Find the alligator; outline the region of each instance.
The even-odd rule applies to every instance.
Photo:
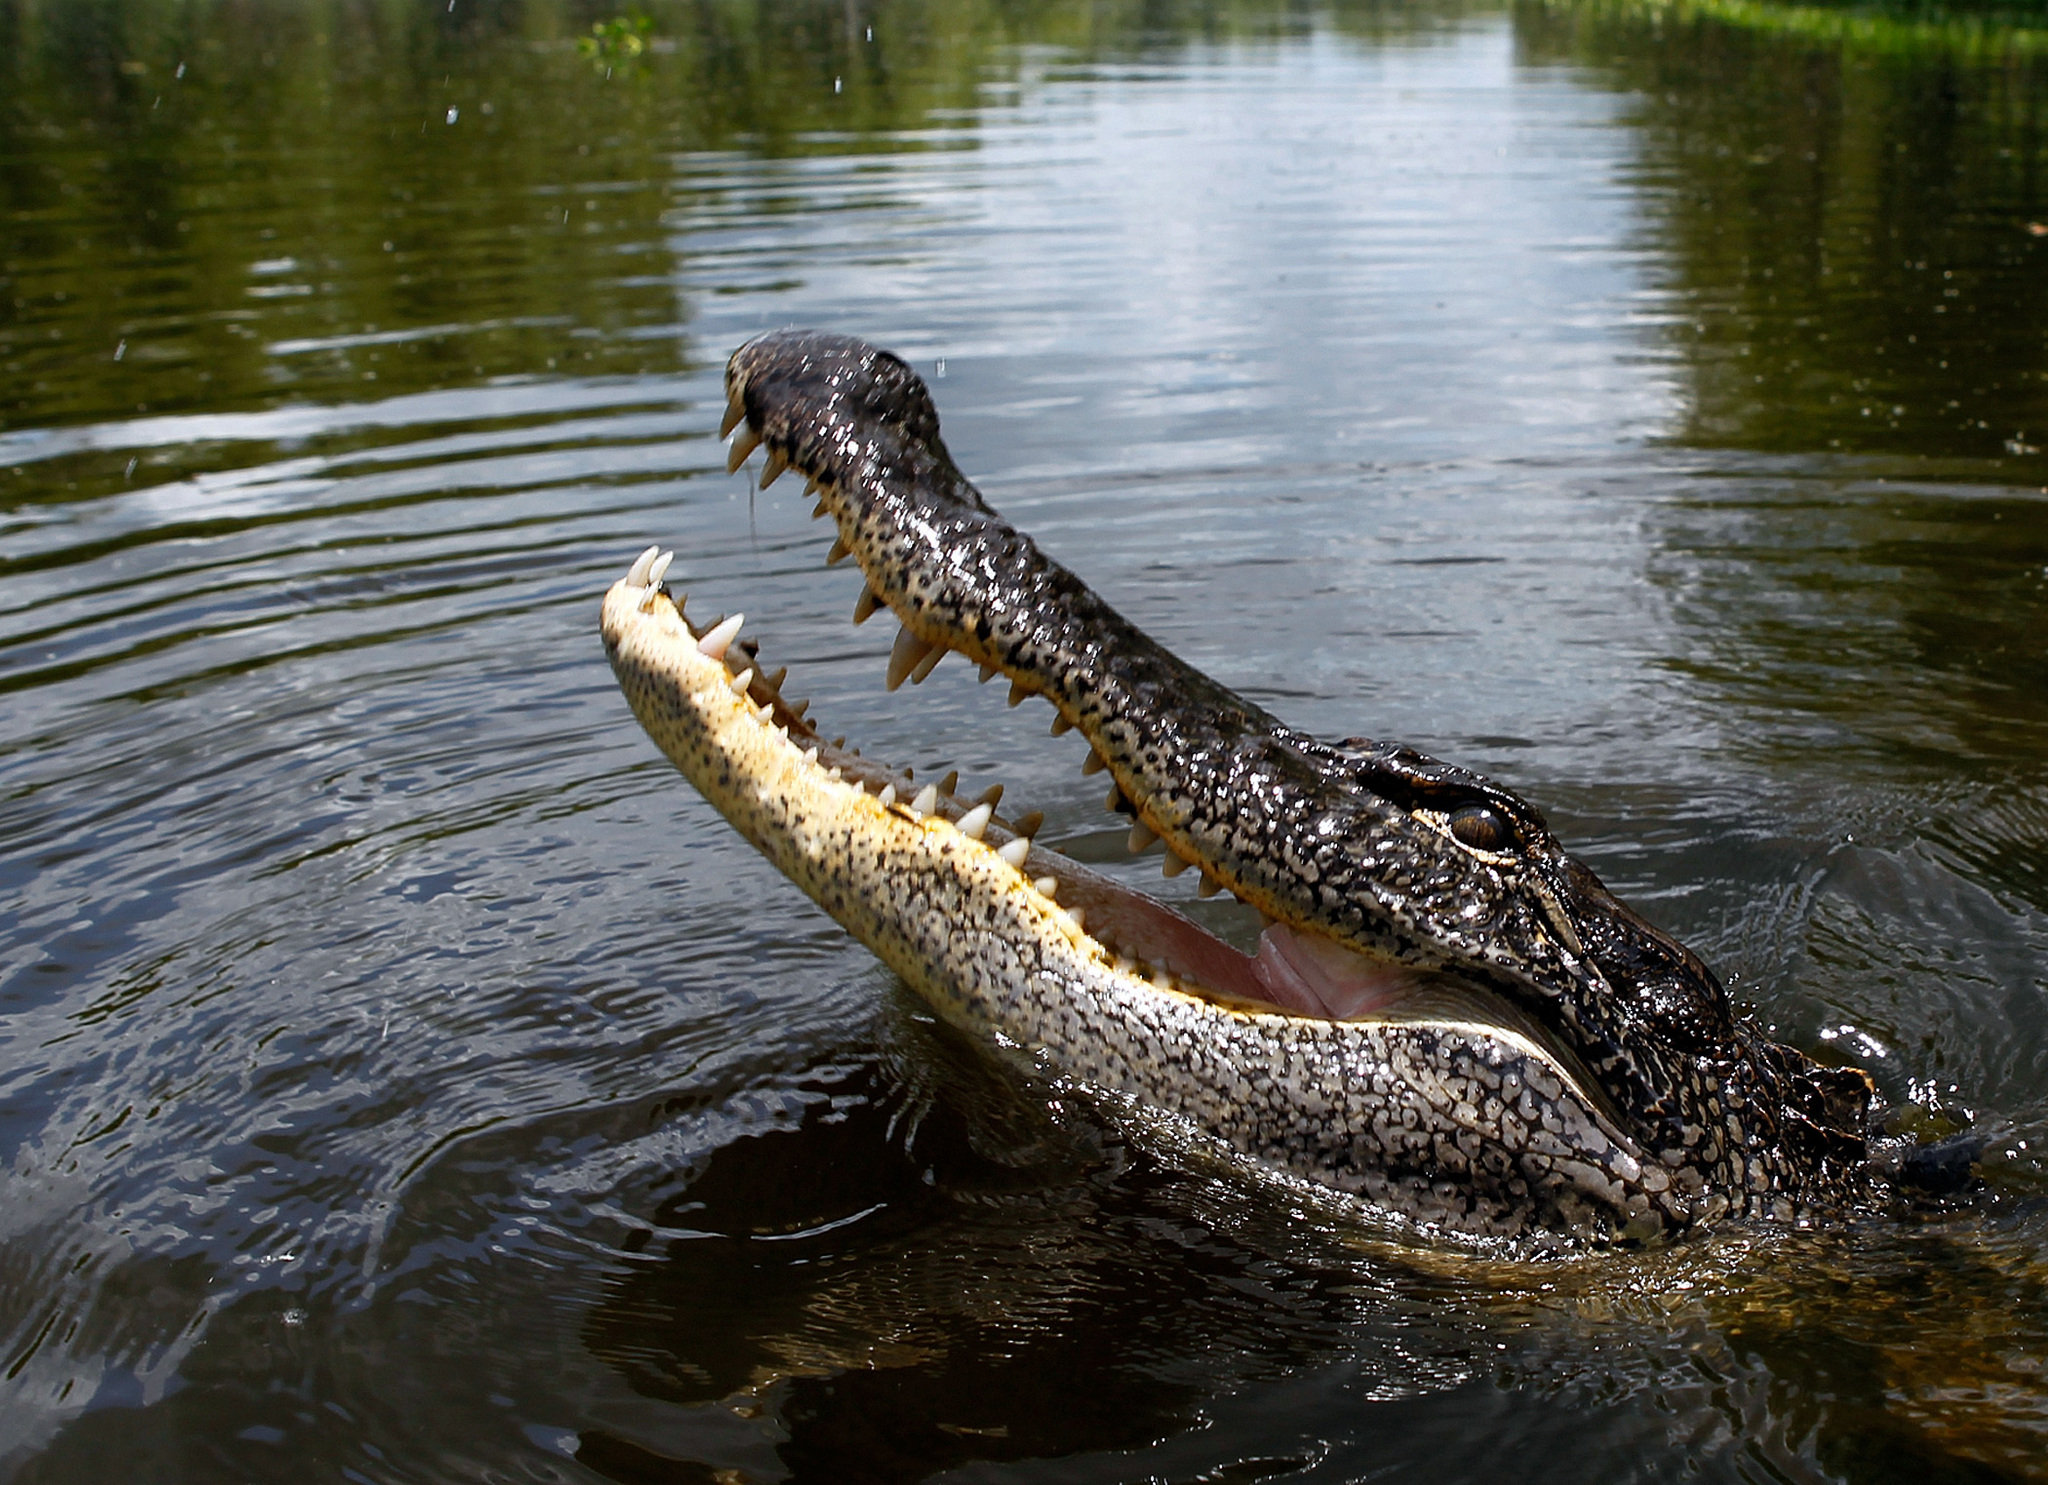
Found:
[[[1257,910],[1265,925],[1253,952],[1224,943],[1180,912],[1036,842],[1041,817],[998,815],[1001,788],[967,799],[953,776],[921,785],[820,732],[740,634],[743,615],[692,624],[665,579],[673,555],[650,547],[604,598],[601,632],[622,690],[653,740],[742,835],[954,1024],[1038,1069],[1167,1116],[1255,1166],[1338,1191],[1439,1233],[1647,1242],[1728,1217],[1812,1223],[1870,1199],[1872,1082],[1860,1069],[1825,1065],[1763,1034],[1699,957],[1624,905],[1560,845],[1535,807],[1483,776],[1386,741],[1311,738],[1176,658],[994,511],[951,460],[928,387],[899,357],[847,336],[784,330],[742,345],[725,371],[731,470],[765,446],[762,488],[793,468],[838,530],[827,564],[853,557],[864,578],[854,622],[886,607],[900,623],[886,685],[921,681],[952,651],[1056,709],[1053,732],[1080,731],[1136,852],[1159,846],[1166,876],[1196,868],[1203,896],[1226,891]]]

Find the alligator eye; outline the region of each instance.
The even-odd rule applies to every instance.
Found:
[[[1474,849],[1496,852],[1507,849],[1515,840],[1510,826],[1499,814],[1488,806],[1475,804],[1463,807],[1449,815],[1448,826],[1453,837],[1461,843]]]

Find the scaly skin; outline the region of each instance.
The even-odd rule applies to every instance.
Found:
[[[654,659],[621,665],[635,623],[607,615],[607,638],[637,712],[702,791],[808,892],[961,1024],[1002,1034],[1072,1073],[1179,1112],[1256,1157],[1460,1231],[1519,1231],[1527,1226],[1641,1236],[1728,1212],[1795,1218],[1855,1201],[1863,1180],[1868,1080],[1771,1042],[1734,1014],[1718,980],[1694,955],[1625,908],[1559,846],[1534,808],[1481,777],[1399,747],[1356,739],[1329,745],[1295,731],[1164,651],[989,508],[947,455],[927,388],[900,360],[848,338],[784,331],[742,346],[726,372],[737,461],[765,442],[772,480],[786,464],[806,474],[868,581],[861,607],[885,603],[903,624],[890,682],[955,650],[1049,700],[1086,737],[1116,783],[1115,803],[1220,886],[1297,932],[1458,982],[1513,1008],[1501,1016],[1333,1020],[1288,1016],[1101,980],[1105,950],[1081,967],[1045,968],[1048,921],[997,903],[1037,894],[1015,871],[950,895],[906,889],[917,874],[881,843],[890,827],[844,828],[813,868],[786,860],[787,827],[743,823],[735,793],[791,799],[792,779],[734,784],[695,757],[703,746],[657,728],[642,698],[683,683]],[[952,950],[969,924],[1009,957],[964,966]]]

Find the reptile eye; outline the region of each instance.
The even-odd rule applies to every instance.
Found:
[[[1450,832],[1460,843],[1475,849],[1496,852],[1504,850],[1513,844],[1514,836],[1508,822],[1490,807],[1483,805],[1468,805],[1452,813],[1448,821]]]

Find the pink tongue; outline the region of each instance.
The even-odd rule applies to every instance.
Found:
[[[1370,960],[1338,945],[1276,923],[1262,932],[1252,970],[1262,988],[1259,997],[1305,1015],[1340,1020],[1369,1015],[1397,1002],[1423,979],[1422,972],[1409,967]]]

